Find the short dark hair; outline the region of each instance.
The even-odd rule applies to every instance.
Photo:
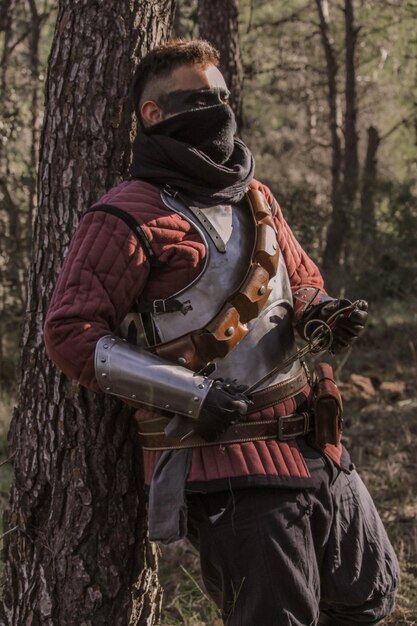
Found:
[[[199,39],[186,40],[184,39],[173,39],[160,46],[152,50],[142,58],[136,69],[131,86],[131,96],[133,100],[135,112],[139,120],[141,119],[140,114],[140,108],[145,92],[152,86],[152,82],[156,79],[168,77],[171,72],[178,67],[183,65],[204,64],[202,65],[212,64],[218,67],[220,57],[219,52],[207,41]]]

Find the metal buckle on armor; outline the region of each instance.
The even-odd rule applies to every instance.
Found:
[[[166,313],[166,305],[165,300],[161,299],[158,299],[153,301],[152,305],[153,313],[155,314],[162,313]]]
[[[281,416],[278,419],[278,441],[284,441],[296,438],[295,437],[304,435],[308,433],[310,429],[310,413],[300,413],[298,414],[294,413],[289,415]],[[293,422],[297,420],[301,422],[299,431],[295,430],[291,430],[291,432],[285,432],[285,428],[288,422]]]
[[[164,190],[166,194],[174,198],[176,198],[179,194],[178,190],[174,189],[171,185],[167,184],[164,186]]]

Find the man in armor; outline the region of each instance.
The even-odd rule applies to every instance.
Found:
[[[248,147],[235,136],[236,126],[225,81],[218,68],[218,53],[207,42],[175,40],[150,52],[138,65],[131,90],[140,129],[134,142],[131,177],[109,191],[85,213],[74,235],[49,308],[45,328],[47,353],[65,373],[90,389],[116,395],[134,406],[144,456],[145,482],[149,489],[149,538],[168,543],[186,536],[199,551],[203,581],[228,626],[314,625],[350,626],[375,624],[392,611],[398,580],[398,563],[373,503],[341,443],[341,401],[329,366],[324,366],[315,385],[296,349],[295,331],[315,349],[327,347],[333,354],[349,347],[363,331],[367,316],[365,304],[336,299],[326,294],[320,272],[298,243],[269,189],[253,178],[254,162]]]

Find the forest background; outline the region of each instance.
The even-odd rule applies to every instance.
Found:
[[[334,363],[347,403],[346,438],[355,460],[372,491],[402,562],[403,580],[397,613],[389,624],[417,624],[417,519],[415,462],[417,422],[417,181],[417,46],[417,1],[359,0],[352,2],[306,2],[302,0],[242,0],[237,4],[240,50],[234,52],[244,79],[237,106],[241,126],[240,133],[255,155],[257,176],[272,189],[303,246],[322,267],[332,294],[369,300],[370,318],[368,331],[356,348]],[[0,7],[0,369],[0,452],[7,459],[7,431],[18,392],[16,375],[19,359],[19,344],[26,308],[27,283],[37,205],[37,172],[40,134],[44,109],[44,84],[58,6],[48,0],[5,0]],[[216,613],[199,589],[196,558],[185,545],[166,553],[160,576],[166,590],[164,624],[215,624]],[[177,1],[173,35],[209,37],[203,29],[197,0]],[[0,467],[1,508],[6,506],[12,471],[7,463]],[[178,576],[178,560],[186,563],[187,570]]]

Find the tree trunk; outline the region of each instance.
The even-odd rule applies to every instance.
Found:
[[[337,84],[338,67],[333,42],[330,31],[328,9],[329,9],[327,0],[316,0],[320,26],[320,34],[326,62],[327,85],[328,89],[329,124],[331,140],[331,200],[332,212],[326,238],[326,243],[323,258],[323,271],[326,277],[328,286],[331,290],[336,288],[336,278],[340,264],[344,231],[347,226],[347,219],[341,197],[342,157],[339,122],[340,114],[338,101]]]
[[[358,190],[358,176],[359,172],[358,153],[357,114],[356,79],[356,51],[357,37],[359,30],[355,24],[353,0],[345,0],[344,14],[345,22],[345,104],[344,137],[343,182],[341,192],[346,218],[346,227],[343,244],[344,254],[344,274],[350,277],[350,247],[353,236],[352,227],[354,220]]]
[[[375,190],[377,178],[377,153],[381,139],[379,135],[378,129],[371,125],[367,132],[368,136],[366,156],[363,171],[360,208],[360,223],[361,241],[367,250],[369,244],[374,238],[376,229],[375,208]]]
[[[358,30],[355,24],[353,4],[352,0],[344,0],[345,36],[345,96],[344,139],[343,150],[340,135],[340,121],[341,115],[339,111],[337,81],[338,70],[335,51],[330,31],[328,0],[316,0],[319,18],[321,39],[326,61],[328,93],[329,119],[332,150],[332,171],[331,196],[332,212],[328,229],[323,259],[323,269],[328,289],[336,293],[349,275],[349,263],[351,230],[358,188],[358,147],[357,124],[356,73],[355,59]]]
[[[200,37],[207,40],[215,46],[220,52],[220,69],[224,76],[231,94],[230,103],[235,113],[239,134],[242,127],[243,70],[242,66],[238,22],[238,0],[198,0],[198,24]]]
[[[42,15],[40,15],[35,0],[28,0],[30,16],[29,51],[29,64],[31,76],[32,89],[30,109],[31,113],[31,134],[30,157],[30,170],[33,174],[28,184],[29,201],[28,204],[27,233],[27,242],[32,242],[32,225],[36,199],[36,179],[35,174],[37,166],[38,151],[39,129],[40,124],[39,115],[40,83],[39,85],[39,49],[41,33]]]
[[[146,625],[158,623],[160,594],[155,571],[156,561],[154,549],[145,539],[145,500],[142,485],[141,456],[131,412],[122,403],[75,387],[47,360],[42,341],[43,318],[68,242],[83,210],[126,173],[130,157],[129,137],[132,108],[127,99],[128,86],[137,58],[167,37],[172,23],[174,0],[141,0],[117,1],[61,0],[48,70],[45,119],[41,138],[38,212],[35,223],[33,259],[29,279],[27,312],[24,325],[19,405],[14,414],[9,435],[9,449],[15,473],[5,520],[4,554],[5,566],[0,621],[3,626],[53,626]]]

